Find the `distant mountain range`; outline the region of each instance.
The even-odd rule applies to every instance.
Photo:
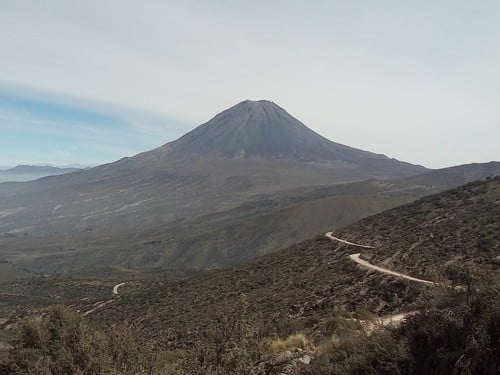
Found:
[[[68,173],[73,172],[79,170],[79,168],[65,167],[42,166],[30,165],[19,165],[9,169],[4,170],[0,170],[0,182],[20,182],[29,181],[48,176],[59,175]]]
[[[424,195],[499,173],[499,163],[463,166],[457,169],[430,170],[381,155],[359,150],[330,141],[312,131],[277,105],[268,101],[245,101],[230,108],[177,140],[153,150],[94,168],[24,183],[0,185],[0,256],[43,272],[59,272],[97,265],[118,264],[131,267],[213,267],[240,262],[260,254],[276,250],[323,230],[323,225],[336,226],[345,225],[367,215],[411,201]]]

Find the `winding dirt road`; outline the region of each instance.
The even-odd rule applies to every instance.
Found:
[[[361,253],[358,253],[349,255],[349,258],[361,265],[367,268],[380,272],[392,275],[401,278],[421,283],[432,285],[437,285],[434,282],[427,280],[417,278],[397,272],[381,267],[372,264],[360,258]]]
[[[84,316],[91,314],[105,306],[117,300],[118,296],[113,299],[107,300],[108,301],[100,302],[96,303],[96,306],[90,310],[86,311],[83,315]],[[127,282],[123,282],[115,285],[114,286],[112,290],[112,293],[117,296],[119,295],[119,288],[124,285],[128,283]]]
[[[349,258],[364,267],[379,272],[392,275],[401,278],[429,285],[437,285],[437,283],[427,280],[416,278],[399,272],[393,271],[389,269],[374,265],[360,258],[361,253],[349,254]],[[325,236],[335,241],[345,244],[361,248],[370,249],[374,249],[374,246],[363,245],[343,240],[334,236],[332,232],[326,232]]]
[[[340,242],[345,244],[350,245],[357,247],[369,249],[374,249],[374,247],[372,246],[367,245],[363,245],[347,241],[334,236],[333,237],[333,232],[328,232],[324,235],[327,237],[335,241]]]
[[[95,307],[90,310],[89,310],[84,313],[83,312],[83,316],[86,316],[93,313],[103,307],[115,301],[115,299],[111,299],[100,303]]]
[[[113,287],[113,294],[118,295],[119,295],[118,289],[122,286],[126,284],[127,284],[127,282],[123,282],[118,284]]]
[[[407,317],[411,316],[417,313],[417,311],[408,312],[376,318],[372,321],[364,322],[363,325],[366,334],[369,335],[379,328],[389,326],[396,326],[405,321]],[[372,264],[360,258],[361,253],[349,254],[349,258],[364,267],[375,271],[395,276],[396,277],[430,285],[437,285],[437,283],[427,280],[412,277],[408,275],[378,266]],[[333,236],[333,232],[328,232],[324,235],[332,240],[348,245],[360,248],[369,249],[373,249],[376,248],[372,246],[359,244],[344,240],[337,237]]]

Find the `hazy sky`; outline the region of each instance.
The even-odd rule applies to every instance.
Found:
[[[93,164],[110,161],[161,145],[209,119],[218,112],[245,99],[268,99],[274,101],[315,131],[334,141],[430,167],[441,167],[464,163],[500,160],[500,1],[465,0],[373,1],[218,1],[88,0],[82,1],[40,0],[0,0],[0,166],[22,163]]]

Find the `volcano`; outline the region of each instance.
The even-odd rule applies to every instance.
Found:
[[[425,168],[389,158],[383,155],[360,150],[333,142],[316,133],[275,103],[267,100],[252,101],[246,100],[218,114],[214,118],[178,139],[150,152],[139,156],[148,159],[178,160],[196,158],[257,159],[270,161],[287,160],[305,163],[328,163],[333,166],[359,169],[361,177],[383,177],[412,175],[424,172]]]
[[[200,248],[197,254],[187,254],[183,250],[196,234],[188,228],[188,223],[198,219],[208,226],[219,225],[200,218],[225,211],[230,212],[230,218],[241,216],[241,211],[237,208],[252,202],[253,207],[267,207],[270,195],[293,200],[297,190],[376,178],[390,179],[413,176],[427,171],[424,167],[402,162],[382,155],[356,149],[328,140],[310,129],[275,103],[266,100],[254,101],[247,100],[233,106],[176,140],[155,149],[108,164],[59,176],[48,177],[29,182],[0,184],[0,255],[41,271],[48,272],[58,271],[70,264],[118,264],[166,266],[181,264],[187,267],[212,265],[211,253]],[[163,240],[153,240],[159,233],[173,240],[168,244]],[[185,233],[183,243],[176,240],[178,231]],[[197,233],[209,233],[212,229],[205,227]],[[241,251],[254,253],[257,249],[247,248]],[[152,240],[154,257],[150,250]]]

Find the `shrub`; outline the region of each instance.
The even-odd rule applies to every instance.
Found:
[[[368,337],[358,332],[351,331],[349,334],[345,334],[340,338],[335,336],[328,342],[316,353],[318,357],[309,368],[303,370],[301,374],[337,374],[341,375],[346,374],[358,375],[379,374],[399,374],[404,373],[403,369],[406,357],[405,348],[399,342],[397,338],[388,331],[383,331]]]
[[[119,333],[112,332],[109,336],[85,320],[79,315],[61,306],[52,308],[42,317],[25,319],[19,323],[15,336],[11,343],[14,347],[9,354],[7,366],[10,374],[51,374],[55,375],[88,374],[133,374],[147,372],[153,368],[154,362],[143,343],[139,342],[136,335],[128,329],[120,329]]]
[[[265,345],[259,333],[259,325],[256,319],[251,320],[248,311],[248,303],[246,297],[242,294],[229,314],[220,316],[218,320],[212,322],[204,338],[191,356],[187,358],[181,366],[181,373],[185,374],[228,375],[238,375],[255,374],[260,364],[263,363],[266,357]]]
[[[443,374],[496,374],[500,368],[500,281],[496,275],[475,277],[474,272],[463,267],[454,272],[460,287],[447,288],[442,294],[437,296],[431,308],[409,319],[401,330],[408,343],[412,373]]]
[[[308,369],[304,369],[302,374],[447,374],[465,375],[476,374],[498,374],[500,367],[500,279],[497,274],[485,275],[475,271],[474,266],[467,264],[447,271],[457,285],[437,287],[429,291],[427,308],[408,318],[401,328],[380,330],[369,336],[355,330],[337,329],[338,334],[321,344],[316,352],[316,359]],[[335,317],[334,321],[340,322],[339,317]]]
[[[270,347],[273,352],[279,353],[299,348],[304,350],[309,344],[309,342],[304,334],[300,333],[295,334],[291,335],[284,340],[279,339],[271,341]]]
[[[327,334],[335,334],[340,336],[347,332],[355,330],[360,330],[361,326],[359,322],[351,318],[344,317],[344,314],[336,314],[325,322],[325,330]]]
[[[361,308],[360,308],[354,313],[353,318],[358,319],[358,320],[369,321],[374,320],[377,316],[377,315],[365,309]]]

